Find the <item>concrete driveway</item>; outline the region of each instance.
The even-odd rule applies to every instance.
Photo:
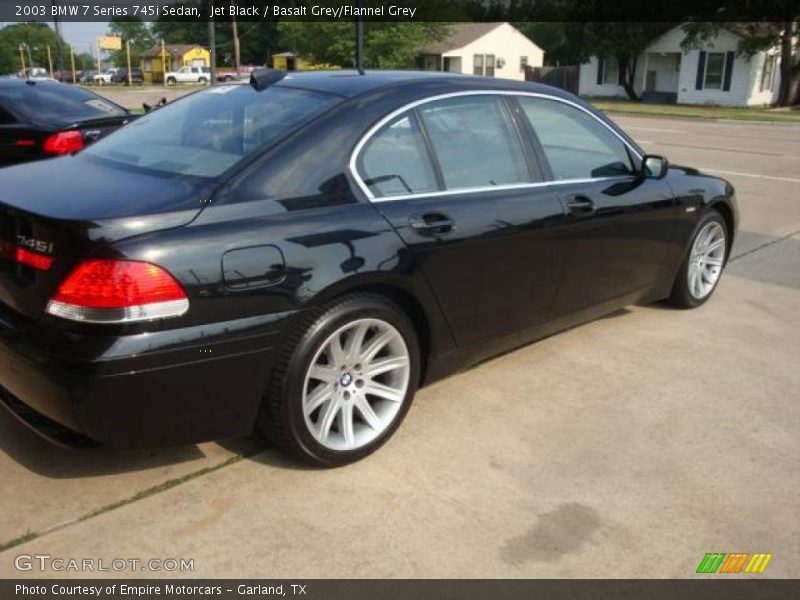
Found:
[[[733,258],[714,298],[698,311],[679,311],[660,306],[633,307],[501,357],[421,391],[400,432],[376,456],[339,470],[307,470],[248,440],[121,455],[102,450],[71,454],[50,447],[0,413],[0,541],[8,545],[0,555],[0,576],[88,576],[92,573],[18,572],[12,563],[19,554],[46,554],[67,559],[194,559],[194,571],[169,574],[200,577],[604,577],[691,577],[706,552],[767,552],[775,555],[763,577],[800,577],[800,391],[800,127],[631,117],[616,118],[650,152],[727,177],[737,186],[742,220]],[[124,576],[164,576],[163,572],[127,570]]]

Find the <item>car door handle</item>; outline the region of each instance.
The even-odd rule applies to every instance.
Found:
[[[572,196],[569,196],[566,200],[567,211],[571,214],[575,215],[584,216],[593,214],[595,210],[595,206],[592,199],[583,195],[576,195]]]
[[[438,212],[433,212],[409,216],[409,226],[413,229],[424,235],[440,235],[450,233],[454,228],[454,222],[452,218],[444,213]]]

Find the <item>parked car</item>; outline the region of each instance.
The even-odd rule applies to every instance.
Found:
[[[143,73],[141,69],[131,69],[131,76],[129,82],[128,71],[125,67],[117,70],[112,80],[113,83],[128,85],[131,83],[134,85],[142,85],[144,81]]]
[[[205,84],[210,81],[210,69],[206,67],[187,66],[176,71],[166,72],[165,77],[166,85],[175,85],[181,83],[194,83]]]
[[[68,70],[66,71],[59,71],[54,73],[54,79],[60,82],[65,83],[69,83],[71,84],[80,82],[81,78],[83,75],[83,71],[77,71],[73,72]]]
[[[217,69],[217,81],[228,82],[249,78],[251,73],[259,67],[249,66],[240,66],[238,70],[234,68],[221,68]]]
[[[97,71],[92,70],[83,71],[78,79],[79,83],[86,85],[90,85],[92,82]]]
[[[3,403],[32,426],[63,443],[96,442],[123,447],[186,443],[245,434],[256,428],[293,456],[321,465],[338,465],[364,457],[385,442],[404,419],[417,388],[484,358],[638,302],[668,301],[684,309],[702,305],[712,295],[725,265],[738,222],[734,190],[727,181],[647,154],[618,126],[577,97],[556,88],[524,82],[438,73],[393,72],[347,73],[257,71],[246,84],[221,85],[189,95],[152,112],[74,156],[0,171],[0,218],[4,255],[0,277],[0,381]]]
[[[131,120],[134,116],[123,108],[104,98],[87,90],[52,81],[36,80],[10,80],[0,80],[0,166],[51,157],[74,152],[99,139]]]
[[[98,73],[94,73],[90,82],[95,85],[107,85],[113,83],[117,75],[118,69],[114,69],[112,68]]]

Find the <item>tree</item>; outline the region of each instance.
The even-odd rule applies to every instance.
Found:
[[[750,56],[762,50],[780,47],[780,83],[777,101],[777,106],[786,106],[800,103],[800,55],[797,50],[799,41],[798,22],[800,11],[795,3],[794,8],[790,7],[786,9],[783,21],[772,21],[741,23],[717,22],[692,22],[684,26],[686,36],[682,44],[686,48],[701,47],[705,42],[715,37],[722,28],[730,30],[740,37],[738,53]],[[772,17],[776,16],[773,12],[769,12]]]
[[[549,66],[568,65],[578,64],[582,58],[582,52],[581,41],[568,35],[566,24],[562,22],[543,21],[537,22],[513,22],[514,26],[545,51],[545,64]]]
[[[35,66],[49,68],[47,49],[49,45],[54,63],[54,69],[57,53],[57,45],[59,45],[63,56],[69,56],[69,47],[62,39],[57,37],[53,29],[44,23],[15,23],[0,29],[0,73],[13,73],[19,71],[21,67],[19,47],[23,44],[30,48],[30,53],[34,64],[30,66],[27,47],[25,53],[25,61],[26,67]]]
[[[114,64],[119,67],[127,67],[127,62],[126,43],[130,41],[131,65],[139,65],[139,58],[141,54],[153,46],[154,42],[153,36],[148,25],[136,17],[129,17],[116,17],[111,20],[109,24],[109,30],[111,34],[122,38],[122,50],[118,51],[114,51],[112,56]]]
[[[414,59],[421,48],[433,41],[442,39],[448,31],[445,24],[432,22],[365,22],[364,65],[368,67],[386,69],[393,68],[407,68],[413,65]],[[353,22],[310,22],[284,21],[279,23],[278,34],[280,42],[284,50],[290,50],[320,63],[330,63],[352,68],[355,58],[355,26]]]

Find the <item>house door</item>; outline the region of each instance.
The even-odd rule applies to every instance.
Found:
[[[646,73],[645,91],[651,92],[655,91],[656,85],[656,71],[651,70]]]

